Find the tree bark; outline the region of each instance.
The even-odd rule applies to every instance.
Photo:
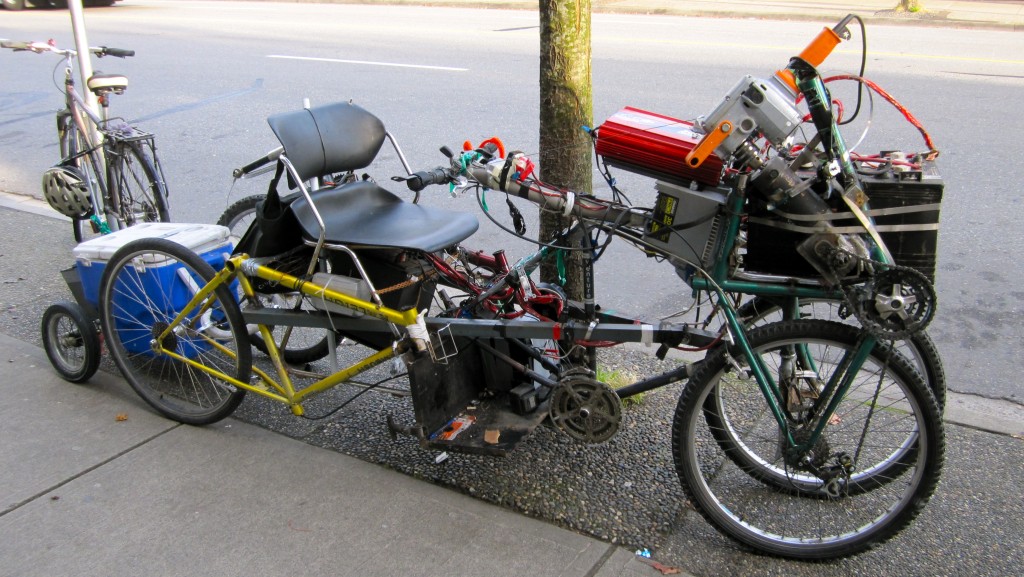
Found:
[[[590,138],[581,127],[592,125],[591,26],[591,0],[539,0],[540,24],[540,149],[539,162],[541,178],[549,184],[585,193],[591,192],[592,171]],[[578,258],[571,258],[566,261],[577,266],[566,266],[566,293],[571,299],[582,300],[583,286]],[[568,221],[559,215],[541,211],[540,241],[549,242],[553,233],[567,226]],[[555,263],[546,263],[541,269],[541,280],[553,283],[558,277]]]

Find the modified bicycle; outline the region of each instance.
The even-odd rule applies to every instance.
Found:
[[[670,431],[677,474],[696,508],[721,531],[762,552],[795,558],[825,559],[858,553],[891,538],[915,518],[937,487],[945,451],[937,382],[924,380],[917,366],[941,378],[941,365],[933,348],[909,361],[892,342],[919,336],[935,314],[934,249],[904,246],[929,239],[938,225],[885,221],[936,212],[938,203],[894,200],[892,190],[934,184],[934,146],[922,155],[858,158],[845,147],[824,82],[815,68],[846,35],[852,16],[822,34],[784,70],[765,80],[746,76],[710,114],[693,123],[627,108],[595,130],[596,151],[608,164],[657,178],[658,201],[653,209],[546,186],[526,154],[502,152],[497,143],[452,153],[443,166],[414,173],[395,144],[408,174],[397,178],[417,193],[432,184],[448,184],[454,193],[494,191],[572,217],[572,225],[520,260],[463,248],[479,226],[475,216],[406,201],[367,178],[344,178],[335,185],[312,191],[303,183],[326,175],[353,174],[371,164],[389,135],[380,119],[352,103],[339,103],[271,116],[268,121],[282,148],[241,170],[240,175],[271,164],[277,172],[231,256],[219,248],[193,250],[165,239],[143,238],[126,243],[105,262],[98,297],[106,345],[129,384],[157,411],[180,422],[205,425],[230,415],[248,392],[277,401],[304,416],[304,401],[388,361],[406,369],[414,416],[409,427],[386,420],[392,435],[411,434],[423,447],[500,456],[513,449],[545,420],[578,441],[595,444],[613,438],[624,420],[620,399],[686,379]],[[594,306],[593,258],[601,252],[597,234],[626,241],[670,265],[695,292],[708,292],[721,323],[646,322],[619,317]],[[614,391],[593,372],[594,347],[628,342],[707,351],[704,358]],[[337,335],[370,349],[369,355],[319,376],[288,366],[286,355],[296,330],[333,342]],[[585,301],[569,302],[559,288],[534,282],[529,275],[542,260],[563,258],[568,250],[583,262]],[[739,295],[763,299],[781,320],[750,329]],[[803,317],[801,301],[821,302],[855,320],[855,324]],[[807,142],[793,142],[804,121],[797,97],[804,98],[812,125]],[[759,259],[759,243],[773,244],[788,270],[775,268],[780,259]],[[283,177],[299,191],[282,197],[277,189]],[[270,364],[252,355],[258,341]]]

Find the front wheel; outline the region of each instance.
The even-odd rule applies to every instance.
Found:
[[[213,268],[198,255],[176,243],[164,239],[145,238],[128,243],[116,252],[108,263],[101,281],[99,298],[103,330],[111,355],[128,382],[141,397],[163,415],[186,424],[209,424],[230,415],[242,400],[246,391],[226,379],[247,383],[251,373],[252,355],[245,324],[231,288],[226,284],[217,287],[209,297],[190,309],[185,308],[196,292],[216,277]],[[183,312],[184,320],[173,326],[176,316]]]
[[[51,363],[60,376],[69,382],[82,383],[91,378],[98,369],[101,358],[101,345],[98,331],[95,321],[87,316],[81,307],[72,302],[58,302],[47,308],[42,317],[41,330],[44,348]]]
[[[801,559],[827,559],[859,553],[890,539],[913,520],[936,489],[943,461],[944,441],[940,414],[933,396],[906,360],[886,347],[875,346],[830,417],[784,409],[788,431],[797,443],[809,444],[813,428],[824,419],[826,424],[820,437],[807,452],[788,456],[790,444],[754,380],[730,373],[749,364],[742,355],[731,358],[723,348],[708,358],[686,386],[675,413],[672,444],[678,476],[696,508],[718,529],[745,544],[770,554]],[[748,340],[774,382],[795,388],[794,396],[810,390],[814,383],[824,383],[844,367],[861,344],[857,327],[817,320],[795,320],[776,323],[751,331]]]

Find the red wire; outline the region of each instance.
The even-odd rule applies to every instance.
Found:
[[[610,341],[597,341],[575,340],[574,343],[581,346],[599,348],[606,348],[614,346],[621,344],[620,342]]]
[[[709,344],[705,346],[697,348],[681,347],[673,347],[678,350],[686,352],[698,352],[707,350],[719,344],[722,339],[718,338]]]
[[[859,76],[846,74],[829,77],[822,80],[827,83],[837,80],[851,80],[863,83],[881,96],[898,110],[922,135],[926,145],[929,149],[927,159],[932,160],[938,156],[939,152],[926,129],[923,126],[910,111],[891,95],[874,82]]]

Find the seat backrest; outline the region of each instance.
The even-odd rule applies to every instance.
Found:
[[[303,180],[334,173],[362,169],[371,163],[379,151],[386,135],[383,123],[375,116],[357,105],[347,102],[342,102],[274,115],[268,118],[268,123],[284,148],[285,153]]]

